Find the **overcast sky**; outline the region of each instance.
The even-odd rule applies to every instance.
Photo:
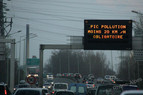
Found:
[[[12,36],[12,38],[15,38],[17,42],[18,41],[20,40],[20,36],[22,36],[26,34],[26,24],[30,24],[30,33],[33,33],[37,35],[37,37],[30,39],[30,59],[35,54],[38,58],[39,56],[39,45],[42,44],[65,44],[69,43],[68,38],[69,40],[68,36],[84,36],[84,19],[134,19],[138,16],[136,14],[131,12],[131,10],[135,10],[141,12],[143,12],[143,0],[15,0],[7,1],[3,0],[8,3],[7,4],[10,11],[6,13],[8,17],[13,17],[13,27],[11,33],[13,33],[19,30],[22,30],[22,33],[19,33]],[[113,51],[113,62],[116,64],[117,57],[119,56],[120,52],[121,51]],[[47,59],[48,55],[52,51],[48,50],[50,51],[45,51],[44,56],[44,63]],[[107,58],[110,62],[111,58],[110,59],[111,54],[110,51],[104,51],[107,56]],[[16,45],[17,51],[16,57],[17,56],[19,56],[18,51],[19,53],[19,44]],[[23,54],[21,56],[21,61],[23,61]],[[23,53],[23,48],[21,48],[22,50],[21,52]],[[22,41],[22,47],[24,43]]]

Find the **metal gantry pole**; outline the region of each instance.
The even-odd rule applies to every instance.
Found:
[[[10,69],[10,90],[13,92],[14,85],[15,81],[14,83],[15,76],[14,72],[15,74],[15,41],[14,39],[12,44],[11,42],[11,56]]]
[[[27,24],[26,27],[26,62],[25,71],[27,77],[27,60],[29,57],[29,24]]]
[[[40,46],[40,67],[39,65],[40,70],[39,81],[39,87],[42,87],[43,85],[43,49],[41,44]]]

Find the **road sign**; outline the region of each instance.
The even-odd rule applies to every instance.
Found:
[[[30,84],[35,84],[36,82],[36,78],[33,76],[29,76],[31,77],[27,77],[27,82]]]
[[[87,50],[131,50],[132,48],[132,20],[84,20],[84,49]]]
[[[40,59],[34,58],[28,58],[27,61],[27,65],[30,66],[39,66],[40,62]]]

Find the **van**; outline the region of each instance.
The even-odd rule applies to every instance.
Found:
[[[87,88],[85,84],[79,83],[72,83],[70,84],[69,85],[68,90],[70,90],[74,92],[75,94],[76,95],[87,95]]]

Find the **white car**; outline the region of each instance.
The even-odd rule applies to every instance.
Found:
[[[143,90],[127,90],[129,91],[125,91],[120,94],[122,95],[143,95]]]
[[[49,89],[43,88],[19,88],[19,90],[18,88],[14,94],[15,95],[49,95],[46,93],[49,93],[48,90]]]
[[[68,88],[68,84],[66,83],[55,83],[53,87],[53,89],[52,93],[55,93],[57,91],[67,90]]]
[[[54,78],[52,74],[47,74],[47,80],[53,80]]]

